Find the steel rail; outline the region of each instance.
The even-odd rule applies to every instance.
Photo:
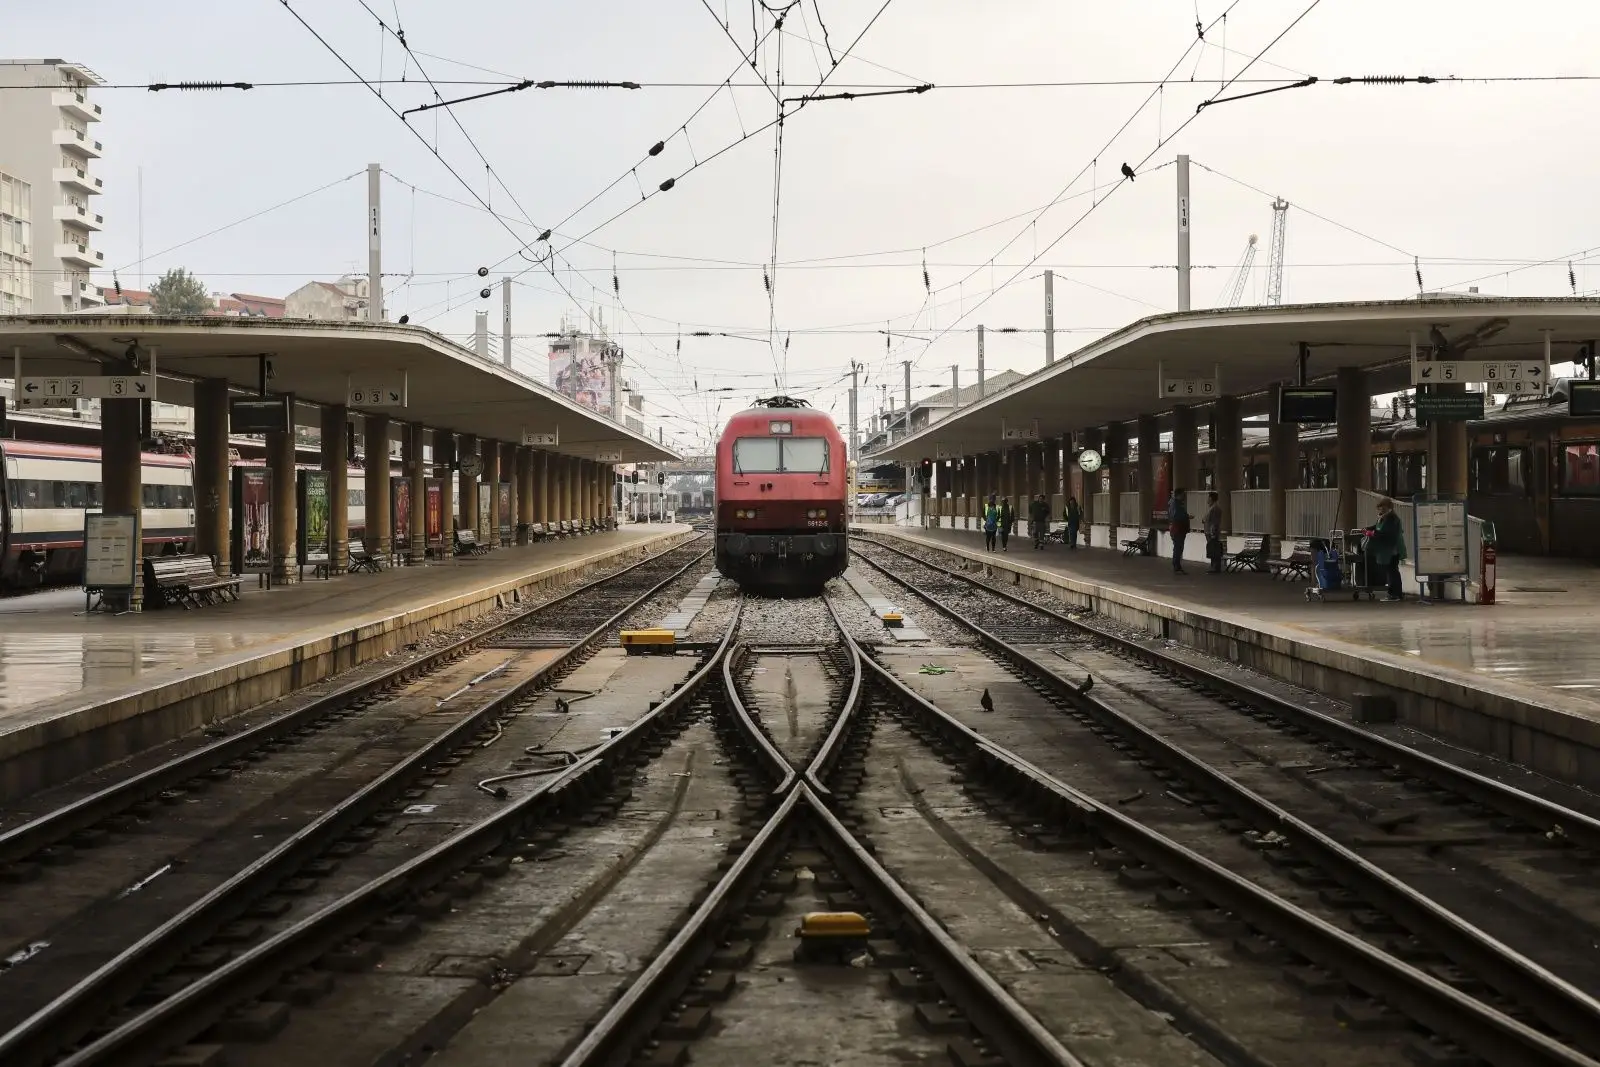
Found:
[[[1263,710],[1371,758],[1391,765],[1410,775],[1436,783],[1471,800],[1538,829],[1553,830],[1582,847],[1600,850],[1600,820],[1371,732],[1262,689],[1240,679],[1231,678],[1149,646],[1140,641],[1101,630],[1006,591],[978,583],[964,576],[955,576],[981,590],[1039,614],[1130,657],[1220,693],[1223,698]],[[906,559],[934,568],[938,567],[899,547],[865,536],[864,541]],[[863,556],[859,557],[904,587],[916,591],[896,575]]]
[[[857,719],[857,709],[861,699],[863,675],[861,653],[856,643],[848,637],[846,627],[830,600],[824,597],[823,601],[844,642],[851,663],[851,682],[841,711],[803,775],[814,792],[824,798],[832,798],[827,784],[842,755],[849,733]]]
[[[39,1067],[60,1049],[90,1031],[106,1012],[134,996],[148,977],[175,964],[182,956],[248,908],[250,904],[370,815],[394,799],[423,769],[473,736],[488,721],[569,664],[622,619],[705,557],[703,553],[625,605],[532,677],[506,693],[489,700],[421,748],[126,949],[4,1035],[0,1035],[0,1062],[10,1067]],[[574,779],[577,768],[588,766],[608,752],[624,750],[615,745],[655,715],[643,718],[550,784],[550,788]]]
[[[16,862],[149,798],[298,730],[339,707],[370,697],[470,651],[473,647],[552,608],[563,605],[685,546],[680,544],[646,557],[620,572],[583,583],[552,600],[478,632],[471,633],[417,659],[392,667],[373,677],[347,683],[306,706],[271,719],[111,785],[4,832],[0,832],[0,865]],[[707,550],[673,575],[674,579],[711,553]]]
[[[873,678],[964,746],[982,752],[1070,809],[1079,821],[1175,879],[1200,890],[1212,903],[1242,916],[1374,994],[1382,995],[1415,1019],[1504,1067],[1526,1067],[1533,1064],[1596,1064],[1594,1060],[1453,989],[1362,940],[1344,932],[1058,780],[962,724],[911,690],[870,657],[862,657]],[[1600,1029],[1600,1003],[1277,807],[1070,684],[1040,664],[930,599],[926,602],[972,629],[986,645],[1007,655],[1070,700],[1111,721],[1120,719],[1150,752],[1165,755],[1173,765],[1199,774],[1224,799],[1278,830],[1332,874],[1371,896],[1375,904],[1535,1013],[1583,1047]]]
[[[797,778],[794,768],[768,735],[756,722],[740,698],[733,674],[749,651],[749,646],[741,644],[732,649],[727,656],[722,657],[721,666],[724,697],[745,740],[757,762],[773,782],[773,796],[782,797],[787,795]]]

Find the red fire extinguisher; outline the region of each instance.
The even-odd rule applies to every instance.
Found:
[[[1495,604],[1496,552],[1493,526],[1485,521],[1482,533],[1480,555],[1480,587],[1479,602],[1482,606]]]

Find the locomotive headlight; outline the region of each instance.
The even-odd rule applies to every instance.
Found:
[[[819,519],[827,517],[824,509],[811,509],[806,512],[806,517],[809,519]]]

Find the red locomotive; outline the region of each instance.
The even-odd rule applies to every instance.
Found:
[[[717,444],[715,497],[717,563],[719,572],[748,589],[779,594],[813,592],[846,569],[848,558],[847,514],[848,474],[846,444],[830,416],[811,410],[804,401],[782,396],[757,401],[757,406],[733,415]]]

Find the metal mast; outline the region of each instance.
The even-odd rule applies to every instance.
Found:
[[[1276,198],[1272,205],[1274,213],[1266,304],[1272,306],[1281,305],[1284,267],[1284,254],[1286,230],[1286,215],[1289,203],[1281,198]]]
[[[1255,258],[1258,241],[1257,235],[1251,234],[1248,240],[1247,247],[1236,270],[1236,274],[1229,285],[1224,308],[1234,308],[1239,306],[1247,280]]]

